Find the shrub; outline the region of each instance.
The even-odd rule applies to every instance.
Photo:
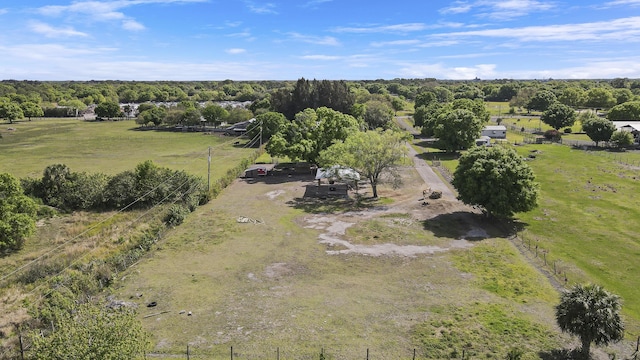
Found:
[[[563,132],[566,134],[568,134],[572,133],[572,128],[568,127],[566,128],[565,128]]]
[[[552,129],[545,131],[544,135],[545,139],[549,140],[550,141],[559,141],[561,138],[561,134],[558,130]]]
[[[438,199],[442,197],[442,192],[440,191],[433,191],[429,196],[430,199]]]
[[[185,219],[189,213],[189,209],[182,205],[175,204],[171,207],[166,215],[163,220],[167,226],[173,227],[181,224]]]

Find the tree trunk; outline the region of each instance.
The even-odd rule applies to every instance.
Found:
[[[377,190],[377,185],[373,184],[371,184],[372,188],[373,195],[372,196],[373,198],[377,198],[378,197]]]
[[[581,354],[582,359],[587,360],[591,359],[590,358],[590,349],[591,341],[583,338],[582,340],[581,338],[582,343]]]

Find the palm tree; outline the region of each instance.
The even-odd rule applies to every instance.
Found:
[[[583,285],[579,284],[561,295],[561,303],[556,306],[556,319],[561,330],[581,338],[582,346],[581,352],[583,359],[590,359],[590,346],[593,341],[597,345],[603,345],[621,340],[624,334],[624,325],[619,313],[621,308],[621,304],[619,296],[610,293],[597,285]]]

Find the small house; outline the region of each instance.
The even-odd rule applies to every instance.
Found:
[[[475,140],[476,145],[479,146],[490,146],[491,144],[491,138],[488,136],[481,136],[481,137]]]
[[[486,126],[482,129],[481,136],[486,136],[492,139],[505,139],[506,137],[506,130],[507,132],[506,126],[502,125],[490,125]]]

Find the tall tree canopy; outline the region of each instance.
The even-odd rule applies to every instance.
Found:
[[[408,135],[398,132],[378,129],[364,132],[355,132],[348,136],[344,142],[338,142],[321,152],[320,163],[324,166],[341,165],[355,169],[362,176],[368,179],[372,187],[373,197],[378,198],[377,187],[386,175],[394,184],[400,180],[395,167],[400,163],[407,150],[405,144]]]
[[[295,87],[291,89],[286,88],[277,90],[271,94],[271,104],[274,111],[282,113],[289,119],[293,119],[296,114],[308,108],[315,109],[322,107],[327,107],[346,114],[349,113],[355,102],[355,96],[350,90],[346,82],[342,81],[316,80],[310,81],[301,77],[296,83]]]
[[[588,90],[585,95],[585,106],[592,108],[598,108],[607,109],[612,107],[616,104],[616,100],[611,90],[606,88],[600,87],[596,87]]]
[[[3,101],[0,98],[0,119],[4,119],[9,121],[9,123],[13,123],[13,121],[18,120],[24,118],[23,111],[19,104],[9,101]]]
[[[454,178],[452,183],[458,192],[458,198],[465,203],[471,205],[478,205],[484,208],[489,215],[500,217],[509,217],[518,212],[523,212],[531,210],[537,206],[539,186],[535,181],[535,176],[531,168],[515,150],[498,146],[492,147],[474,147],[460,157],[458,166],[454,174]]]
[[[207,122],[212,123],[216,127],[220,125],[229,114],[228,111],[221,106],[213,103],[208,105],[200,111],[202,116]]]
[[[21,186],[18,180],[8,173],[2,173],[0,176],[0,254],[8,251],[20,249],[23,244],[25,239],[35,231],[36,205],[31,199],[24,194]]]
[[[95,108],[95,112],[97,116],[101,117],[105,117],[109,119],[117,117],[121,114],[121,110],[119,104],[115,102],[111,101],[107,101],[100,104]]]
[[[393,109],[384,102],[377,100],[370,100],[365,105],[364,120],[369,129],[383,128],[384,129],[388,128],[392,124],[393,116]]]
[[[361,125],[355,118],[350,115],[344,114],[330,108],[322,107],[315,110],[310,108],[296,114],[295,119],[289,123],[285,129],[272,136],[267,145],[266,149],[268,153],[274,156],[287,156],[292,159],[300,159],[312,163],[316,163],[320,152],[331,146],[334,142],[343,141],[349,135],[359,130]]]
[[[585,285],[579,284],[562,294],[560,302],[556,307],[556,319],[561,331],[580,337],[582,345],[582,359],[589,359],[591,342],[597,345],[604,345],[621,340],[624,335],[624,325],[620,316],[621,304],[619,297],[608,292],[598,285]]]
[[[557,130],[561,128],[568,127],[572,126],[575,122],[577,116],[575,110],[569,106],[556,102],[551,105],[545,110],[541,116],[541,121]]]
[[[640,101],[630,101],[617,105],[610,109],[607,115],[608,119],[612,121],[628,121],[632,120],[636,121],[640,120]]]
[[[434,129],[434,135],[438,140],[438,146],[448,152],[453,152],[466,149],[473,145],[483,129],[483,123],[472,111],[464,109],[457,109],[442,114],[438,116]]]
[[[548,90],[539,90],[531,97],[527,105],[527,108],[533,110],[544,111],[548,109],[551,105],[557,101],[557,97],[552,91]]]
[[[592,113],[588,113],[592,116],[586,116],[581,119],[582,123],[582,128],[589,138],[596,143],[598,147],[598,143],[602,141],[609,141],[612,135],[616,129],[615,125],[609,120],[599,117]]]

